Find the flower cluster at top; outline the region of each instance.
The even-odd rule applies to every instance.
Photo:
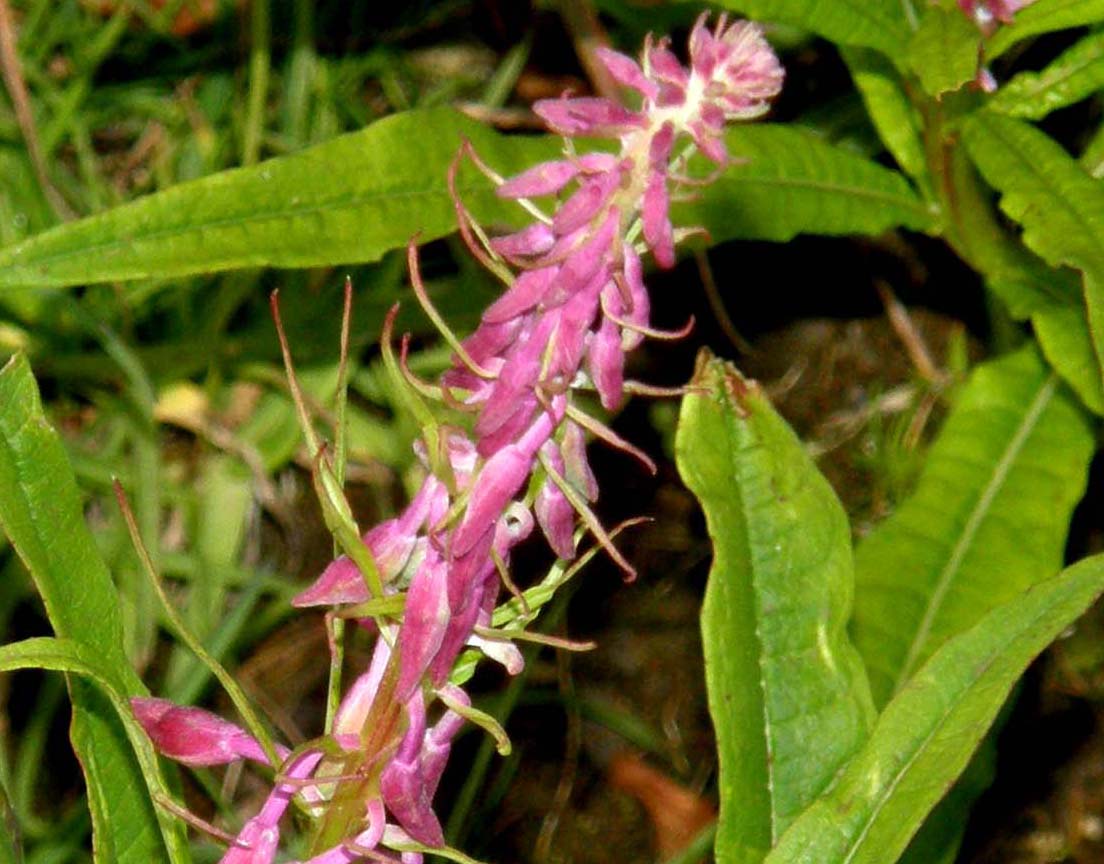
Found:
[[[213,765],[241,759],[280,760],[270,798],[231,843],[222,864],[267,864],[276,856],[281,821],[292,802],[315,820],[309,862],[334,864],[362,859],[420,862],[422,849],[443,847],[445,837],[431,803],[454,737],[466,720],[491,726],[449,676],[465,646],[477,648],[517,673],[522,657],[506,631],[492,629],[492,617],[513,549],[538,526],[560,559],[576,557],[576,523],[581,519],[623,568],[632,573],[589,508],[599,493],[584,449],[588,433],[649,460],[573,403],[574,390],[593,389],[606,409],[616,408],[629,386],[623,375],[624,354],[650,335],[665,335],[651,329],[641,254],[649,249],[659,267],[672,267],[679,238],[668,217],[672,190],[699,181],[681,175],[694,148],[722,169],[729,162],[723,135],[727,121],[760,116],[781,87],[783,70],[756,25],[722,19],[711,29],[702,17],[691,31],[687,69],[663,40],[648,40],[641,62],[603,48],[597,54],[615,82],[637,93],[636,111],[604,98],[564,98],[539,102],[533,107],[550,129],[568,139],[579,136],[615,139],[620,150],[576,155],[568,141],[563,159],[538,165],[509,180],[495,176],[467,145],[462,151],[496,180],[498,196],[519,201],[536,219],[521,231],[489,239],[455,194],[456,164],[450,178],[461,229],[473,251],[508,287],[484,313],[478,329],[461,343],[444,328],[455,349],[454,362],[435,387],[416,386],[475,416],[471,433],[432,424],[416,448],[428,471],[420,490],[402,514],[370,530],[363,539],[376,569],[371,580],[350,558],[338,558],[294,603],[299,606],[365,604],[376,599],[369,585],[380,585],[384,595],[404,598],[401,617],[364,620],[380,632],[369,668],[347,689],[328,736],[294,750],[266,754],[253,736],[210,713],[153,699],[134,700],[135,713],[162,753],[190,765]],[[419,298],[429,307],[411,250],[411,277]],[[554,196],[555,210],[548,216],[533,200]]]

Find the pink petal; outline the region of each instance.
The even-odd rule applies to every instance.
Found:
[[[647,99],[655,100],[658,95],[658,86],[653,82],[647,79],[637,63],[632,58],[602,46],[595,48],[595,54],[614,80],[624,86],[634,89]]]
[[[424,562],[412,579],[407,593],[402,624],[400,628],[397,646],[399,653],[400,672],[395,699],[405,702],[417,688],[426,670],[441,644],[449,619],[449,610],[447,569],[434,549],[429,547]]]
[[[475,481],[462,522],[453,535],[451,551],[454,556],[462,556],[475,545],[479,538],[493,530],[495,523],[507,505],[519,491],[527,478],[532,466],[532,457],[524,454],[515,446],[507,446],[492,456],[486,463]]]
[[[544,298],[557,275],[558,268],[550,266],[523,272],[501,296],[484,311],[482,318],[488,324],[499,324],[514,318],[538,305]]]
[[[269,765],[269,760],[258,742],[240,727],[210,712],[198,708],[178,706],[168,700],[146,697],[133,697],[130,702],[136,718],[158,751],[169,758],[193,766],[208,766],[226,764],[243,758]],[[288,752],[283,749],[281,757]]]
[[[562,560],[573,560],[575,553],[574,531],[575,523],[575,511],[562,492],[552,479],[548,478],[541,486],[534,504],[537,521],[554,552]],[[554,468],[562,477],[565,473],[564,462],[559,450],[553,442],[549,441],[542,449],[542,453],[550,460]]]
[[[717,61],[718,47],[712,34],[705,25],[707,14],[703,12],[691,32],[689,44],[690,65],[693,73],[707,80],[711,78]]]
[[[606,318],[591,339],[587,357],[589,371],[599,395],[601,403],[606,410],[613,410],[620,404],[623,394],[623,354],[621,350],[621,338],[618,326],[610,319]]]
[[[551,249],[555,241],[555,235],[550,227],[540,222],[536,222],[521,231],[497,237],[490,240],[490,246],[498,254],[508,259],[514,260],[520,257],[536,255],[546,252]]]
[[[626,319],[640,326],[648,326],[650,318],[650,298],[643,280],[642,265],[639,257],[631,247],[626,245],[624,252],[624,274],[632,307],[626,312]],[[625,329],[622,333],[622,349],[626,351],[633,350],[643,339],[643,335]]]
[[[558,192],[577,175],[579,167],[571,161],[553,161],[540,164],[508,180],[496,189],[497,194],[504,198],[518,198],[537,197]]]
[[[334,731],[336,735],[359,735],[362,730],[373,703],[391,656],[391,650],[386,639],[379,637],[376,641],[371,662],[367,671],[361,674],[346,692],[335,716]]]
[[[611,171],[601,174],[597,174],[582,183],[578,189],[558,210],[553,220],[553,229],[560,235],[568,233],[589,222],[607,203],[620,186],[622,177],[620,172]]]
[[[592,135],[606,137],[615,137],[642,127],[646,124],[645,118],[608,99],[598,97],[570,98],[540,100],[533,105],[533,109],[553,131],[565,136]]]
[[[672,227],[668,215],[669,201],[665,174],[658,172],[651,172],[645,190],[642,208],[643,231],[645,240],[652,251],[657,264],[664,268],[673,267],[675,262],[673,235]]]

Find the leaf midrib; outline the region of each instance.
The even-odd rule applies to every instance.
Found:
[[[861,831],[855,838],[841,864],[850,864],[861,850],[863,844],[878,817],[897,788],[905,779],[914,764],[924,753],[928,745],[943,729],[951,715],[962,703],[976,684],[992,669],[995,662],[1003,657],[1006,649],[1016,638],[1019,633],[1013,633],[1010,637],[1003,641],[998,650],[991,650],[983,665],[974,667],[978,672],[956,698],[939,713],[930,733],[926,735],[909,758],[895,775],[890,783],[884,787],[884,791],[871,806],[869,815]],[[1035,625],[1051,611],[1056,602],[1042,609],[1031,620],[1029,626],[1021,629],[1020,633],[1033,630]]]
[[[392,190],[335,197],[325,202],[310,206],[288,206],[234,216],[229,216],[193,224],[172,226],[152,231],[137,233],[122,239],[116,237],[106,241],[85,243],[76,248],[64,250],[22,261],[14,260],[21,247],[28,248],[33,253],[35,245],[45,245],[53,229],[28,239],[15,246],[0,250],[0,268],[31,268],[51,265],[68,259],[136,244],[159,241],[220,228],[244,226],[360,208],[368,203],[383,200],[449,198],[447,189],[435,187],[429,189],[409,190]],[[485,187],[460,185],[459,191],[470,194],[485,191]],[[147,199],[140,199],[122,208],[142,206]],[[0,287],[4,284],[0,273]],[[58,229],[70,229],[69,225]]]
[[[1100,239],[1101,231],[1092,215],[1084,212],[1075,196],[1063,194],[1065,190],[1058,190],[1049,182],[1049,178],[1040,172],[1036,164],[1017,144],[1001,134],[1000,124],[985,123],[987,133],[998,140],[1010,158],[1018,164],[1023,172],[1032,178],[1033,183],[1042,194],[1059,209],[1069,214],[1080,228],[1083,236]],[[1080,269],[1093,269],[1104,273],[1104,259],[1099,252],[1093,261],[1077,261],[1081,256],[1080,250],[1075,249],[1072,258],[1068,247],[1063,241],[1059,246],[1061,250],[1061,262]],[[1023,198],[1034,197],[1031,191],[1009,188],[1001,193],[1004,200],[1013,195]],[[1039,232],[1029,228],[1026,220],[1016,219],[1024,224],[1025,230],[1038,237]],[[1083,192],[1101,194],[1088,185]],[[1051,258],[1043,250],[1037,250],[1044,259]],[[1086,184],[1092,184],[1092,179],[1087,174],[1084,178]],[[1029,201],[1027,210],[1044,208],[1033,208]],[[1051,246],[1044,240],[1044,245]]]
[[[758,587],[758,569],[754,564],[750,509],[745,482],[736,482],[736,487],[742,513],[745,544],[748,551],[748,562],[751,573],[751,589],[755,622],[753,635],[757,646],[756,663],[759,669],[758,682],[762,700],[762,713],[766,762],[766,783],[769,808],[769,820],[771,847],[778,843],[778,825],[777,802],[775,792],[775,764],[765,659],[766,652],[761,629],[763,614]],[[732,426],[732,419],[727,418],[730,441],[738,443],[738,436]],[[738,470],[743,461],[732,461],[734,476],[747,473]],[[762,452],[764,447],[762,442],[756,434],[753,447]],[[736,449],[731,447],[726,449],[730,455]]]
[[[1023,92],[1018,94],[1007,89],[1003,92],[1012,92],[1022,100],[1037,98],[1048,90],[1053,89],[1066,82],[1074,76],[1084,72],[1104,60],[1104,41],[1099,38],[1092,47],[1096,50],[1089,54],[1078,63],[1058,70],[1054,77],[1048,77],[1047,70],[1043,70],[1037,73],[1024,73],[1032,77],[1023,79]],[[1016,83],[1012,80],[1006,88],[1011,88]]]
[[[892,692],[897,694],[911,675],[925,646],[946,596],[967,552],[972,545],[983,521],[987,517],[995,499],[1013,468],[1013,464],[1038,424],[1040,418],[1056,391],[1057,379],[1052,372],[1042,384],[1030,407],[1001,456],[988,483],[973,508],[961,534],[937,579],[936,585],[894,683]]]

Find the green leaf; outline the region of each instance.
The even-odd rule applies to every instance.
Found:
[[[988,611],[1060,569],[1070,514],[1084,491],[1094,440],[1087,419],[1030,347],[977,368],[961,393],[930,453],[914,494],[859,545],[856,555],[857,584],[854,629],[855,641],[868,666],[876,705],[886,704],[943,642],[975,624]]]
[[[1022,121],[988,112],[979,112],[963,123],[964,142],[987,182],[1002,194],[1001,207],[1012,219],[1023,224],[1023,242],[1054,267],[1068,265],[1082,271],[1086,315],[1096,357],[1096,367],[1091,374],[1097,381],[1073,381],[1078,392],[1095,392],[1104,368],[1104,188],[1046,134]]]
[[[0,372],[0,525],[33,577],[55,632],[94,652],[128,694],[140,694],[146,691],[125,657],[118,597],[106,567],[83,520],[81,501],[62,443],[44,416],[37,387],[25,358],[18,354]],[[127,742],[125,731],[103,694],[84,681],[75,680],[69,685],[74,709],[71,737],[76,754],[85,770],[97,858],[109,862],[165,862],[167,845],[173,861],[187,861],[181,833],[168,822],[160,822],[147,794],[140,767]]]
[[[954,5],[948,6],[931,6],[927,8],[908,46],[907,57],[910,66],[919,78],[924,89],[929,95],[937,97],[947,92],[956,90],[974,78],[977,72],[980,34],[975,24]]]
[[[707,392],[684,397],[676,440],[676,457],[683,480],[701,501],[715,550],[702,615],[707,684],[720,755],[721,806],[716,843],[718,861],[758,863],[798,813],[822,793],[842,764],[864,743],[874,715],[861,660],[847,639],[846,626],[851,604],[853,572],[849,526],[841,505],[796,438],[754,383],[742,378],[734,368],[702,352],[693,383]]]
[[[922,119],[903,87],[898,72],[886,58],[870,50],[854,48],[841,48],[841,52],[874,126],[887,149],[904,171],[926,189],[930,184],[922,137]]]
[[[558,137],[504,137],[446,107],[390,115],[359,132],[343,135],[299,153],[246,168],[226,171],[175,187],[88,218],[55,228],[0,251],[0,289],[56,286],[157,276],[161,278],[247,267],[305,267],[376,261],[387,250],[404,246],[419,231],[423,242],[454,232],[457,219],[445,185],[448,167],[466,136],[492,165],[507,174],[560,152]],[[460,194],[478,213],[503,218],[522,211],[498,201],[488,180],[468,167],[461,178]]]
[[[1031,321],[1036,337],[1046,359],[1071,387],[1088,408],[1099,415],[1104,415],[1104,387],[1085,314],[1080,305],[1056,304],[1032,313]]]
[[[963,769],[1016,681],[1035,656],[1077,619],[1104,589],[1104,558],[1097,556],[1080,563],[989,611],[976,625],[946,643],[884,710],[866,746],[849,762],[830,792],[805,811],[766,859],[766,864],[880,864],[897,860],[923,819]]]
[[[715,5],[737,12],[752,18],[783,23],[811,31],[833,42],[845,45],[874,48],[892,57],[897,57],[907,41],[909,30],[900,0],[833,0],[827,3],[820,0],[716,0]]]
[[[1053,111],[1073,104],[1091,96],[1104,87],[1104,32],[1097,32],[1083,39],[1066,51],[1040,72],[1023,72],[1004,84],[988,103],[989,110],[1025,119],[1041,119]]]
[[[998,57],[1016,43],[1032,36],[1068,28],[1097,24],[1104,19],[1104,0],[1038,0],[1015,13],[1014,24],[1000,28],[987,45],[986,54],[990,60]]]
[[[831,234],[878,234],[899,226],[920,230],[934,229],[935,212],[921,200],[903,175],[862,157],[836,147],[807,130],[767,124],[734,128],[725,139],[732,157],[748,161],[732,166],[704,192],[699,200],[673,208],[677,225],[704,225],[715,241],[735,238],[786,241],[801,233]]]

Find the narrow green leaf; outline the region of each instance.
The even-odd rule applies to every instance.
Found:
[[[839,44],[874,48],[896,59],[907,41],[909,32],[907,20],[900,0],[834,0],[830,3],[819,0],[718,0],[714,4],[753,18],[782,23],[808,30]]]
[[[986,56],[991,59],[998,57],[1019,41],[1041,34],[1069,28],[1096,24],[1104,19],[1104,0],[1035,0],[1037,1],[1017,12],[1012,25],[1000,28],[987,45]]]
[[[1051,365],[1070,386],[1089,409],[1099,415],[1104,415],[1104,387],[1084,310],[1080,305],[1056,304],[1032,313],[1031,318],[1032,326],[1043,353]]]
[[[726,139],[731,156],[747,161],[730,168],[694,203],[679,205],[675,211],[678,225],[704,225],[715,241],[735,238],[786,241],[801,233],[832,234],[878,234],[898,226],[932,231],[936,219],[933,210],[921,200],[902,174],[842,149],[807,131],[785,126],[764,124],[731,129]]]
[[[965,766],[1017,680],[1034,657],[1076,620],[1104,589],[1104,557],[1097,556],[1080,563],[989,611],[975,626],[948,641],[887,706],[864,749],[849,762],[830,792],[805,811],[766,859],[766,864],[884,864],[897,860],[921,822]]]
[[[1104,188],[1046,134],[1022,121],[989,112],[977,112],[962,125],[966,147],[988,183],[1002,194],[1001,207],[1011,218],[1023,224],[1023,242],[1052,266],[1070,266],[1082,271],[1086,318],[1097,361],[1093,375],[1098,382],[1074,381],[1077,392],[1094,391],[1104,370]]]
[[[938,97],[944,93],[956,90],[974,78],[977,72],[980,35],[976,25],[954,4],[947,6],[932,5],[926,9],[908,47],[907,58],[910,66],[919,78],[924,89],[931,96]]]
[[[405,245],[416,232],[426,241],[455,230],[455,215],[445,187],[446,170],[463,136],[470,138],[489,163],[505,175],[559,152],[559,140],[552,137],[501,136],[445,108],[396,115],[306,151],[249,168],[225,172],[173,188],[79,222],[67,224],[0,251],[0,290],[149,277],[168,277],[250,266],[306,267],[375,260],[387,250]],[[879,233],[899,225],[923,231],[932,227],[933,214],[900,174],[833,145],[807,132],[779,126],[749,126],[730,131],[728,141],[732,155],[749,160],[730,169],[693,204],[680,206],[680,218],[707,228],[716,240],[740,237],[786,240],[798,233]],[[480,214],[517,221],[524,211],[495,199],[491,182],[469,170],[460,193]]]
[[[55,631],[98,655],[129,695],[146,692],[124,655],[118,596],[83,518],[81,502],[62,443],[44,416],[36,384],[24,357],[17,355],[0,372],[0,526],[32,575]],[[69,682],[74,711],[71,736],[77,756],[85,770],[98,860],[142,863],[166,860],[166,843],[174,861],[186,860],[182,836],[175,828],[159,822],[123,728],[104,696],[85,681]]]
[[[754,384],[741,377],[734,368],[702,352],[693,382],[708,392],[684,397],[676,441],[676,455],[682,479],[700,500],[715,549],[702,616],[707,683],[720,756],[721,807],[716,842],[718,861],[758,863],[798,813],[822,793],[842,764],[864,743],[874,715],[861,660],[848,640],[846,626],[851,604],[853,571],[848,521],[835,495],[806,454],[800,442]]]
[[[876,704],[886,704],[942,643],[976,623],[984,613],[1060,569],[1070,513],[1083,493],[1094,441],[1087,419],[1031,347],[976,368],[932,448],[914,494],[859,545],[856,555],[857,582],[854,627],[855,641],[867,664]]]
[[[1025,244],[1053,266],[1069,265],[1084,271],[1104,271],[1104,188],[1092,178],[1049,136],[1027,123],[983,110],[968,118],[963,125],[963,137],[970,154],[988,183],[1000,192],[1002,210],[1024,227],[1023,239]]]
[[[904,171],[924,188],[930,183],[922,139],[922,120],[903,87],[899,73],[888,60],[874,51],[844,47],[841,52],[874,126],[886,148]]]
[[[424,242],[455,231],[455,214],[446,189],[446,172],[464,137],[470,138],[482,155],[501,172],[511,173],[560,151],[559,138],[502,136],[446,107],[390,115],[359,132],[343,135],[304,151],[247,168],[227,171],[180,185],[95,216],[55,228],[0,251],[0,289],[58,286],[156,276],[161,278],[255,266],[304,267],[375,261],[386,251],[403,246],[419,231]],[[490,183],[473,169],[465,170],[459,190],[477,212],[506,218],[521,211],[498,200]]]
[[[1026,119],[1039,119],[1056,110],[1078,102],[1093,95],[1104,87],[1104,31],[1087,36],[1063,53],[1042,71],[1021,73],[1002,86],[986,106],[992,111]]]

